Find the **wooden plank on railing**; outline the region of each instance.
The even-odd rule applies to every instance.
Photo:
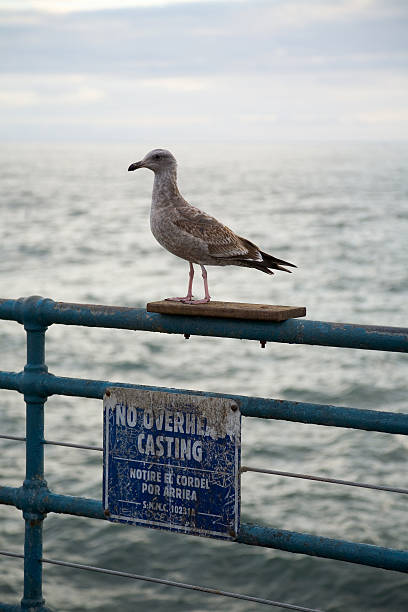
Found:
[[[302,317],[306,315],[306,307],[301,307],[274,305],[212,301],[205,304],[187,304],[179,302],[163,300],[155,302],[148,303],[146,307],[147,311],[164,314],[177,315],[200,316],[243,319],[269,321],[283,321],[291,318]]]

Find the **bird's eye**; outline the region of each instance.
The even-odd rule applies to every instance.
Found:
[[[159,154],[154,154],[153,157],[153,159],[157,160],[161,158],[161,155]]]

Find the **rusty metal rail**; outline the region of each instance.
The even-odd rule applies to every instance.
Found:
[[[48,489],[44,475],[44,445],[53,444],[98,450],[102,448],[44,439],[44,405],[48,397],[54,394],[101,399],[108,386],[119,386],[189,393],[185,390],[123,384],[105,381],[52,376],[45,363],[45,336],[47,327],[52,324],[76,325],[149,331],[163,333],[241,338],[263,343],[267,341],[399,352],[408,352],[408,329],[331,323],[295,319],[279,323],[161,315],[140,309],[63,303],[35,296],[17,300],[0,300],[0,319],[16,321],[24,326],[27,337],[27,362],[22,372],[0,372],[0,387],[23,393],[26,404],[26,436],[0,435],[4,438],[26,442],[26,479],[21,487],[0,487],[0,503],[12,505],[22,510],[25,523],[25,554],[3,551],[7,556],[24,558],[24,594],[20,605],[0,604],[0,610],[34,610],[43,612],[47,610],[42,595],[42,564],[49,563],[120,575],[125,573],[63,561],[44,559],[42,553],[42,526],[48,512],[53,512],[105,519],[101,502],[97,500],[57,494]],[[201,392],[209,396],[229,397],[238,403],[244,416],[292,421],[391,433],[408,434],[408,414],[375,411],[300,402]],[[236,542],[345,561],[408,573],[408,551],[398,550],[241,523]],[[255,471],[404,493],[404,489],[256,468],[249,468]],[[300,606],[243,595],[217,591],[218,594],[295,610],[311,610]],[[127,576],[215,594],[213,589],[136,575]]]

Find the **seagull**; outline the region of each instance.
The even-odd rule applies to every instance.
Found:
[[[233,265],[254,268],[268,274],[274,274],[273,270],[292,272],[283,266],[296,267],[295,265],[268,254],[246,238],[241,237],[213,217],[188,203],[180,193],[177,184],[177,161],[170,151],[163,149],[154,149],[145,155],[143,159],[130,165],[127,171],[133,171],[140,168],[148,168],[155,173],[150,218],[151,231],[158,242],[171,253],[189,262],[189,279],[186,297],[171,297],[165,299],[188,304],[201,304],[210,302],[206,265],[226,266]],[[193,263],[201,266],[205,295],[203,299],[194,299],[192,294],[194,271]]]

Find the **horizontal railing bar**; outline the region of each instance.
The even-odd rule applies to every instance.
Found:
[[[103,451],[103,447],[86,445],[82,445],[73,443],[69,443],[58,441],[47,440],[43,440],[43,444],[47,445],[51,445],[67,447],[90,450],[99,451]],[[6,439],[25,442],[27,437],[21,437],[8,435],[0,434],[0,439]]]
[[[249,524],[241,523],[241,528],[235,541],[242,543],[332,559],[408,573],[408,551],[386,548],[374,545],[329,538]],[[106,519],[101,502],[93,499],[62,495],[51,492],[47,492],[37,496],[38,509],[42,512],[52,512],[82,516],[91,518]],[[18,497],[21,508],[23,495],[20,489],[9,487],[0,487],[0,503],[15,505]],[[32,499],[30,499],[30,511],[34,511]]]
[[[42,513],[52,512],[87,517],[87,518],[106,519],[101,502],[95,499],[66,495],[57,494],[45,488],[39,491],[37,495],[34,503],[30,496],[30,491],[25,491],[23,487],[0,486],[0,503],[2,504],[15,506],[20,509],[24,508],[26,502],[30,507],[30,511],[36,510]]]
[[[112,387],[119,387],[170,392],[184,394],[192,394],[204,396],[228,398],[238,402],[243,416],[280,420],[310,424],[341,427],[388,433],[408,435],[408,414],[369,410],[321,404],[236,395],[192,390],[85,379],[55,376],[51,374],[42,374],[33,383],[30,378],[25,382],[25,373],[4,372],[0,370],[0,387],[18,391],[22,393],[32,392],[44,396],[55,394],[61,395],[102,399],[107,388]]]
[[[250,524],[242,523],[236,541],[241,543],[282,550],[293,553],[297,553],[337,560],[391,570],[408,573],[408,551],[386,548],[364,543],[359,543],[296,532]]]
[[[62,495],[49,491],[44,495],[39,503],[43,506],[45,512],[53,512],[63,514],[67,514],[99,519],[106,519],[102,504],[99,500],[74,496]],[[1,499],[1,489],[0,491],[0,501]]]
[[[241,466],[241,473],[250,472],[261,473],[309,480],[355,487],[364,488],[403,494],[408,494],[408,489],[358,482],[312,475],[260,468],[256,468],[248,466]],[[103,447],[61,442],[58,441],[44,440],[44,444],[76,448],[103,452]],[[0,434],[0,439],[7,439],[19,441],[26,441],[25,437],[12,436]]]
[[[257,597],[245,595],[213,588],[207,587],[146,576],[119,571],[76,563],[60,561],[46,558],[42,558],[42,562],[96,572],[139,580],[196,591],[203,592],[210,594],[238,599],[250,602],[263,604],[284,609],[288,609],[303,612],[322,612],[321,610],[308,608],[287,603],[279,602]]]
[[[408,494],[408,489],[385,486],[338,479],[322,477],[297,473],[260,468],[255,468],[247,466],[241,466],[241,473],[250,472],[262,473],[287,477],[303,479],[328,483],[350,486],[384,491],[404,494]]]
[[[59,446],[76,448],[81,449],[97,451],[103,451],[103,447],[87,445],[84,445],[72,443],[59,442],[59,441],[44,440],[43,443],[46,445],[52,445]]]
[[[0,555],[16,558],[20,558],[24,559],[24,554],[20,553],[11,552],[11,551],[0,550]]]
[[[1,504],[17,506],[17,497],[19,493],[20,489],[16,487],[4,486],[0,486],[0,502]]]
[[[8,390],[14,390],[22,392],[21,386],[22,378],[24,374],[23,372],[14,372],[0,371],[0,388]]]
[[[252,340],[353,348],[399,352],[408,352],[408,328],[403,328],[326,322],[296,319],[279,322],[257,321],[196,316],[165,315],[147,312],[144,308],[130,308],[110,306],[56,302],[48,298],[33,296],[28,298],[12,299],[0,299],[0,319],[13,320],[21,323],[34,321],[43,325],[60,324],[148,331],[175,334],[184,334],[236,338]]]
[[[42,557],[41,561],[45,563],[94,572],[144,581],[191,590],[238,599],[255,603],[259,603],[276,607],[293,610],[301,612],[322,612],[321,610],[280,602],[265,599],[222,590],[218,589],[163,579],[104,568],[71,562],[57,560]],[[0,555],[24,559],[24,555],[7,551],[0,550]]]
[[[11,435],[0,434],[0,438],[3,439],[7,439],[16,441],[20,441],[24,442],[26,441],[26,437],[13,436]]]

